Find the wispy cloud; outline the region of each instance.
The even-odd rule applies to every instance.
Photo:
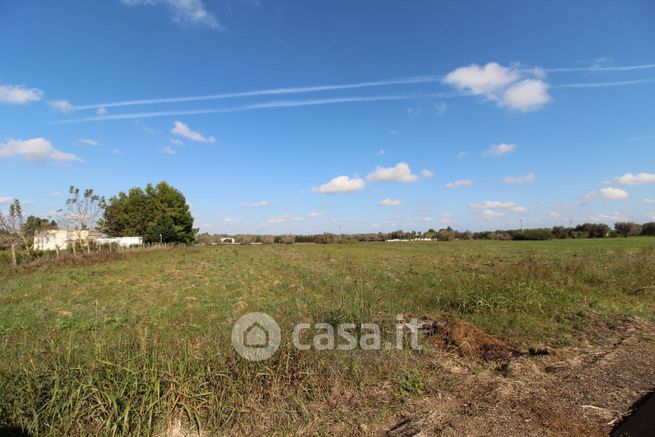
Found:
[[[249,208],[266,207],[270,205],[268,201],[264,200],[248,203],[241,203],[240,206],[243,207]]]
[[[192,26],[197,26],[206,27],[219,30],[223,29],[223,27],[212,13],[208,11],[202,0],[122,0],[123,3],[129,6],[149,6],[164,5],[170,10],[172,21],[183,27]]]
[[[548,73],[565,73],[588,72],[622,72],[638,70],[655,69],[655,64],[643,64],[639,65],[619,66],[606,66],[594,65],[583,67],[570,67],[548,68],[544,68],[543,70]]]
[[[517,185],[529,183],[533,182],[535,178],[535,176],[532,172],[528,174],[519,176],[507,176],[503,178],[503,183],[508,184],[512,184]]]
[[[116,107],[159,104],[166,103],[178,103],[198,101],[217,100],[246,97],[278,95],[298,94],[328,91],[334,91],[375,87],[440,82],[440,76],[432,75],[425,76],[417,76],[385,80],[363,82],[347,84],[341,84],[310,86],[276,88],[239,92],[167,98],[129,100],[75,106],[74,110],[79,110]]]
[[[216,143],[216,138],[212,136],[205,136],[198,132],[190,129],[189,126],[184,123],[179,121],[175,121],[171,130],[171,133],[181,136],[195,142],[210,143]]]
[[[78,123],[109,120],[136,119],[171,116],[186,116],[219,113],[227,113],[263,109],[286,108],[323,105],[346,103],[404,100],[435,97],[435,94],[404,93],[400,94],[369,96],[362,96],[318,99],[296,100],[282,100],[250,104],[232,107],[192,110],[179,110],[116,114],[110,114],[106,115],[56,121],[54,124]]]
[[[388,182],[411,183],[416,182],[420,176],[412,173],[411,169],[407,163],[403,162],[399,162],[395,166],[386,168],[384,167],[378,167],[367,176],[367,180],[377,182]]]
[[[627,80],[619,81],[597,82],[592,82],[572,83],[564,84],[552,85],[552,88],[598,88],[611,87],[622,86],[635,85],[647,83],[655,83],[655,78],[645,78],[647,79]]]

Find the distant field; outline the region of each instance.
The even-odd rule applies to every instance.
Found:
[[[289,434],[367,433],[388,427],[390,417],[400,417],[416,399],[452,390],[452,380],[447,371],[436,371],[428,352],[397,351],[299,352],[286,339],[272,360],[249,364],[234,353],[228,340],[233,323],[242,313],[264,311],[278,320],[285,334],[297,322],[377,322],[390,327],[396,314],[449,315],[470,322],[484,331],[521,349],[578,347],[617,329],[617,321],[628,316],[652,321],[655,313],[655,238],[639,237],[624,239],[557,240],[541,242],[476,241],[310,245],[227,246],[177,248],[79,267],[52,267],[0,278],[0,379],[4,392],[0,398],[0,426],[19,426],[37,435],[161,434],[176,427],[190,432],[199,428],[208,434],[241,432]]]

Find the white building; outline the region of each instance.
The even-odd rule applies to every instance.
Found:
[[[143,237],[102,237],[96,232],[85,230],[48,230],[35,233],[33,250],[47,251],[60,250],[67,250],[72,242],[76,242],[84,245],[88,243],[107,244],[114,244],[120,247],[129,247],[143,244]]]

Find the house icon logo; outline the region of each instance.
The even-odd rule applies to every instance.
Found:
[[[237,321],[233,327],[231,337],[232,344],[237,353],[247,360],[254,361],[261,361],[270,358],[277,350],[281,342],[281,332],[279,326],[275,320],[267,314],[258,312],[253,312],[243,316]]]

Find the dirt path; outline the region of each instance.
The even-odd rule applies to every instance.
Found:
[[[598,338],[586,347],[554,349],[548,355],[532,356],[526,355],[511,359],[506,367],[487,363],[471,364],[471,359],[457,356],[445,351],[435,351],[435,357],[456,378],[456,391],[422,400],[414,406],[422,413],[403,418],[388,430],[388,436],[426,436],[433,435],[456,436],[485,436],[494,435],[517,436],[607,436],[638,399],[655,387],[655,324],[632,319],[620,321],[613,338]]]

